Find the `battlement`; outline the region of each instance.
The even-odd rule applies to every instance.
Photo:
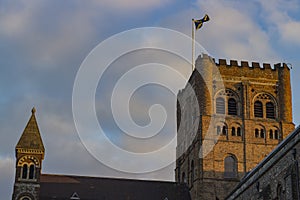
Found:
[[[287,68],[289,71],[290,69],[286,63],[279,63],[272,65],[269,63],[265,63],[261,64],[257,62],[242,61],[232,60],[227,61],[226,59],[218,59],[218,61],[215,60],[215,58],[213,58],[206,54],[201,54],[203,55],[199,55],[198,59],[209,59],[213,61],[218,67],[225,67],[223,66],[229,67],[233,67],[246,68],[253,69],[270,70],[277,71],[275,70]]]

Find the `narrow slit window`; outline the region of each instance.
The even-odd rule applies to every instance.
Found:
[[[222,135],[227,135],[227,130],[226,126],[223,126],[222,131]]]
[[[260,136],[261,138],[265,138],[265,134],[264,129],[261,129],[260,132]]]
[[[255,129],[255,137],[258,138],[259,136],[259,130],[257,129]]]
[[[279,135],[278,130],[275,130],[274,137],[274,139],[279,139]]]
[[[237,129],[237,136],[241,136],[241,128],[239,126]]]
[[[236,136],[235,127],[232,127],[232,128],[231,132],[232,136]]]
[[[28,168],[27,164],[24,164],[22,170],[22,179],[27,179]]]
[[[30,165],[29,172],[29,179],[34,179],[34,165]]]
[[[273,130],[270,130],[269,133],[269,137],[270,139],[274,139],[273,134]]]

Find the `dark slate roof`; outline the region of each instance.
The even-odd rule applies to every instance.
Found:
[[[43,151],[45,150],[44,147],[40,133],[36,119],[35,114],[36,111],[34,107],[32,110],[32,114],[23,132],[23,133],[16,146],[16,149],[30,149]]]
[[[42,174],[40,181],[40,200],[64,200],[69,199],[92,200],[189,200],[191,199],[187,185],[173,182],[138,180],[127,179],[107,178],[77,176],[63,175],[56,175]]]

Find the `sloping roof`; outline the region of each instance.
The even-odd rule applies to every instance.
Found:
[[[32,110],[32,114],[24,130],[22,135],[17,144],[16,149],[30,149],[44,151],[44,146],[41,137],[37,122],[36,120],[35,113],[36,111],[34,107]]]
[[[81,176],[59,175],[42,174],[40,181],[40,199],[47,200],[53,199],[58,200],[75,199],[74,194],[76,199],[85,200],[191,200],[189,191],[186,185],[173,182],[155,181],[124,179],[110,178],[88,177]]]

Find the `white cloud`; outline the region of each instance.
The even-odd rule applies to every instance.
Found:
[[[12,4],[14,3],[6,4],[6,6],[3,2],[3,7],[0,12],[1,16],[0,21],[0,28],[1,26],[0,33],[1,33],[12,36],[24,34],[25,30],[27,30],[28,27],[32,27],[32,19],[36,13],[38,9],[39,5],[39,3],[32,3],[34,2],[30,0],[27,2],[23,1],[19,1],[17,5]]]
[[[298,21],[292,18],[289,14],[291,12],[295,11],[295,9],[299,8],[300,5],[298,1],[291,0],[287,1],[279,0],[273,0],[272,3],[265,1],[259,0],[261,1],[259,1],[262,7],[267,20],[268,26],[275,26],[275,29],[278,33],[282,42],[286,42],[289,44],[296,44],[300,45],[300,21]]]
[[[162,21],[163,25],[180,31],[191,37],[191,18],[202,18],[206,12],[209,15],[211,20],[203,25],[203,27],[195,33],[195,38],[214,58],[222,58],[244,60],[264,62],[271,62],[276,61],[277,63],[278,56],[272,48],[272,45],[269,38],[269,33],[258,24],[258,17],[248,8],[257,9],[257,5],[253,4],[253,2],[244,2],[240,3],[235,1],[205,0],[199,0],[194,8],[189,8],[170,16]]]
[[[0,199],[7,199],[8,196],[12,197],[11,196],[13,190],[14,172],[15,167],[14,164],[15,163],[13,159],[9,157],[4,158],[0,156],[0,170],[1,174],[0,185]]]
[[[121,11],[122,12],[131,11],[135,11],[139,12],[144,11],[149,11],[149,10],[163,6],[171,2],[170,0],[149,0],[145,1],[137,0],[93,0],[94,2],[95,3],[103,6],[106,7]]]
[[[290,43],[294,43],[294,42],[300,45],[300,22],[296,21],[291,21],[284,24],[280,25],[281,27],[280,28],[282,39]]]
[[[267,34],[256,22],[257,18],[253,19],[249,12],[243,12],[247,6],[247,4],[243,5],[244,4],[233,5],[231,1],[227,2],[216,0],[205,1],[198,1],[198,5],[201,10],[206,12],[211,16],[211,21],[209,22],[202,28],[201,33],[196,32],[196,37],[200,35],[200,40],[203,45],[214,53],[221,57],[243,60],[246,59],[263,62],[268,61],[272,61],[276,59],[276,54],[272,49]]]
[[[54,10],[51,2],[30,0],[29,2],[19,2],[11,5],[2,10],[0,21],[0,34],[4,35],[9,40],[11,40],[17,43],[18,47],[17,51],[22,51],[26,58],[30,60],[34,66],[43,67],[43,68],[50,65],[53,67],[59,61],[68,59],[86,46],[94,35],[96,29],[92,24],[93,12],[89,12],[82,7],[74,5],[75,9],[71,11],[58,10]]]

